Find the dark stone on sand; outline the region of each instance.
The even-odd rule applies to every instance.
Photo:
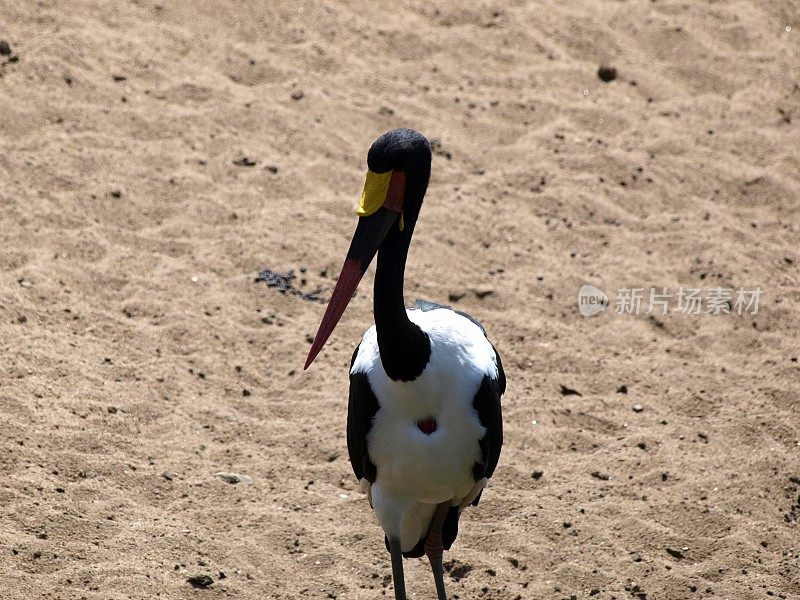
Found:
[[[274,165],[266,165],[264,168],[265,170],[270,172],[274,174],[277,174],[279,169],[278,166]]]
[[[112,188],[109,192],[110,196],[114,198],[120,198],[122,194],[121,190],[117,188]]]
[[[581,396],[583,395],[578,391],[567,387],[562,384],[561,386],[560,384],[560,392],[562,396],[574,395]]]
[[[205,589],[211,586],[215,582],[210,576],[206,575],[194,575],[189,577],[185,580],[193,587],[197,589]]]
[[[615,80],[617,76],[617,72],[616,68],[609,66],[602,65],[604,66],[600,66],[597,72],[597,76],[604,82],[609,82]]]
[[[294,100],[300,100],[305,97],[304,96],[304,92],[301,90],[293,90],[291,94],[291,98]]]
[[[251,482],[251,480],[248,476],[230,472],[219,472],[214,475],[226,483],[231,485],[235,485],[240,483],[244,483],[246,484]]]
[[[533,479],[538,481],[543,475],[543,471],[541,470],[534,470],[531,475]]]
[[[593,471],[592,473],[591,471],[591,476],[595,478],[603,481],[607,481],[611,479],[611,475],[598,471]]]
[[[665,549],[668,554],[673,557],[677,559],[682,559],[684,558],[684,554],[680,549],[670,548],[669,547]]]
[[[617,393],[626,394],[627,394],[628,390],[627,385],[622,384],[617,390]]]
[[[6,56],[11,55],[11,48],[8,42],[4,40],[0,40],[0,55],[2,55]]]
[[[251,167],[256,165],[257,161],[246,156],[242,156],[242,157],[235,159],[233,162],[234,165],[246,167]]]

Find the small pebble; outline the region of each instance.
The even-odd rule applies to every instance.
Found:
[[[192,587],[200,589],[205,589],[211,586],[215,582],[210,576],[206,575],[194,575],[189,577],[186,580]]]
[[[670,555],[677,559],[680,559],[684,558],[684,554],[680,549],[670,548],[666,548],[666,552]]]
[[[252,479],[248,476],[230,472],[219,472],[214,475],[219,478],[225,482],[234,485],[234,484],[243,483],[248,484],[252,482]]]
[[[11,48],[8,42],[4,40],[0,40],[0,55],[2,55],[7,56],[11,54]]]
[[[632,410],[637,413],[640,413],[644,411],[644,406],[640,404],[636,404],[632,406]]]
[[[597,72],[597,76],[604,82],[609,82],[615,80],[617,76],[617,72],[616,68],[609,66],[600,66]]]
[[[582,396],[582,394],[578,391],[574,389],[569,388],[561,384],[560,387],[560,392],[562,396],[574,395],[578,396]]]

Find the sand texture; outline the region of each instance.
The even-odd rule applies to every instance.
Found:
[[[268,2],[0,0],[0,115],[0,596],[4,599],[363,599],[393,597],[388,556],[379,527],[350,470],[345,437],[348,363],[360,335],[371,323],[371,271],[322,354],[307,373],[301,368],[355,226],[354,207],[364,181],[366,150],[378,134],[395,127],[416,127],[434,142],[433,175],[407,265],[406,295],[452,305],[481,319],[504,360],[509,384],[504,403],[506,443],[497,472],[479,507],[463,514],[459,539],[446,558],[452,599],[702,599],[800,598],[800,8],[797,0],[574,0],[562,2]],[[758,314],[659,314],[581,316],[575,300],[584,282],[615,295],[618,288],[762,288]],[[410,598],[435,597],[426,561],[405,565]],[[283,287],[256,280],[263,269],[296,275]],[[601,64],[616,68],[616,78],[605,83],[597,75]]]

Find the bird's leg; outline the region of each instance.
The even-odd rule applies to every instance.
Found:
[[[438,600],[447,600],[444,583],[443,554],[443,547],[442,530],[445,518],[450,507],[450,502],[446,501],[438,505],[432,520],[425,544],[425,552],[428,557],[434,577],[437,593]]]
[[[392,566],[392,573],[394,586],[395,600],[407,600],[406,594],[403,567],[403,559],[400,540],[397,538],[390,538],[389,542]]]

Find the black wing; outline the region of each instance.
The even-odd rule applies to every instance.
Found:
[[[379,408],[379,403],[372,390],[366,374],[362,373],[351,373],[349,395],[347,423],[347,444],[350,461],[355,475],[359,480],[365,478],[372,484],[376,478],[376,467],[369,458],[367,446],[367,436],[371,428],[373,418]],[[360,346],[355,349],[351,362],[351,369],[359,350]]]
[[[473,400],[473,406],[477,412],[481,423],[486,429],[486,433],[479,443],[481,451],[481,461],[474,464],[473,469],[473,477],[476,482],[485,477],[490,478],[496,468],[499,458],[503,441],[503,435],[501,397],[506,388],[506,378],[499,355],[495,349],[495,355],[498,373],[496,378],[485,376]],[[480,493],[472,504],[477,505],[480,498]]]

